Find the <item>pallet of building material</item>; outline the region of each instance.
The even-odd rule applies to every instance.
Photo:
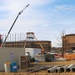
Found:
[[[39,54],[41,55],[37,55],[35,56],[35,60],[42,62],[45,62],[45,55],[43,54]]]

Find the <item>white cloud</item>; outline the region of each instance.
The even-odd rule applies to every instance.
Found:
[[[8,15],[6,19],[5,18],[1,21],[0,22],[0,27],[1,25],[3,29],[4,24],[6,26],[7,24],[7,29],[9,29],[9,28],[12,24],[17,15],[20,10],[23,10],[21,9],[29,3],[31,5],[21,14],[23,15],[20,15],[18,20],[17,21],[16,25],[14,25],[19,27],[17,28],[21,27],[22,29],[21,25],[23,25],[23,26],[28,28],[29,27],[33,27],[37,25],[42,25],[40,24],[44,25],[42,24],[47,23],[45,19],[43,18],[45,18],[45,14],[38,11],[35,11],[35,8],[33,7],[40,6],[49,2],[52,2],[53,0],[48,1],[50,0],[8,0],[10,1],[6,0],[6,5],[1,6],[0,9],[2,11],[8,11],[9,14],[4,13],[6,14],[4,15]]]
[[[6,10],[12,13],[16,12],[17,13],[18,12],[28,4],[30,4],[30,6],[31,10],[36,7],[39,6],[43,6],[41,5],[45,4],[55,1],[53,0],[48,1],[50,0],[4,0],[2,1],[6,3],[6,4],[0,7],[0,10]]]
[[[56,36],[60,34],[58,33],[61,29],[62,32],[63,28],[67,27],[65,28],[67,28],[68,24],[69,24],[69,28],[71,27],[70,25],[73,24],[73,25],[75,24],[73,16],[72,17],[72,18],[70,17],[72,14],[65,15],[67,14],[63,13],[65,14],[62,14],[62,11],[73,12],[75,7],[71,5],[70,6],[68,5],[54,5],[52,8],[51,6],[45,11],[43,6],[49,4],[50,4],[54,1],[57,1],[55,0],[1,0],[4,2],[1,2],[5,4],[1,5],[3,4],[0,5],[0,14],[3,14],[0,16],[3,16],[2,18],[0,17],[0,31],[1,29],[0,33],[7,33],[15,19],[19,11],[20,11],[28,4],[30,4],[30,6],[20,15],[13,28],[11,32],[12,33],[20,33],[20,32],[25,34],[26,32],[30,30],[33,31],[34,31],[35,35],[39,38],[37,39],[51,40],[52,42],[56,42],[55,37]],[[5,12],[3,13],[1,13],[1,12]],[[39,9],[40,7],[40,11]],[[69,15],[70,15],[69,17],[68,15]],[[59,26],[60,25],[62,26]]]
[[[57,5],[56,4],[55,9],[60,10],[71,11],[75,11],[75,6],[74,5],[70,5],[67,4],[63,5]]]

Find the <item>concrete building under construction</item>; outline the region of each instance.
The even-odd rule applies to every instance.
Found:
[[[6,42],[5,47],[17,47],[21,48],[24,47],[25,41],[17,41],[15,42]],[[25,47],[28,48],[41,48],[37,41],[27,41],[27,43]],[[50,51],[51,49],[51,41],[39,41],[42,46],[43,46],[45,51]]]
[[[5,47],[15,47],[24,48],[22,47],[29,48],[40,48],[45,50],[46,51],[50,51],[51,49],[51,41],[39,40],[38,40],[33,32],[27,32],[26,35],[26,40],[15,41],[11,41],[10,43],[10,41],[5,43]]]
[[[64,35],[66,36],[62,37],[62,41],[63,47],[65,50],[75,50],[75,34],[67,34],[69,35]]]

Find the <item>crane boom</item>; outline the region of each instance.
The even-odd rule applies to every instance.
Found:
[[[34,36],[40,46],[42,50],[44,50],[43,46],[40,44],[38,40],[35,36],[34,34]]]
[[[11,27],[8,32],[6,37],[5,38],[4,42],[2,43],[2,47],[4,47],[6,41],[8,36],[9,36],[10,33],[13,27],[17,20],[19,16],[19,14],[20,16],[22,12],[23,14],[23,12],[29,5],[29,4],[25,6],[25,8],[20,11],[14,21]]]

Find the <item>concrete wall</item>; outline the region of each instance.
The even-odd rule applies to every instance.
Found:
[[[20,61],[20,57],[25,55],[24,48],[0,48],[0,71],[4,70],[4,63],[9,62],[11,63],[11,61],[15,61],[19,67],[20,65],[21,67]],[[13,58],[11,59],[10,53],[13,53]]]

